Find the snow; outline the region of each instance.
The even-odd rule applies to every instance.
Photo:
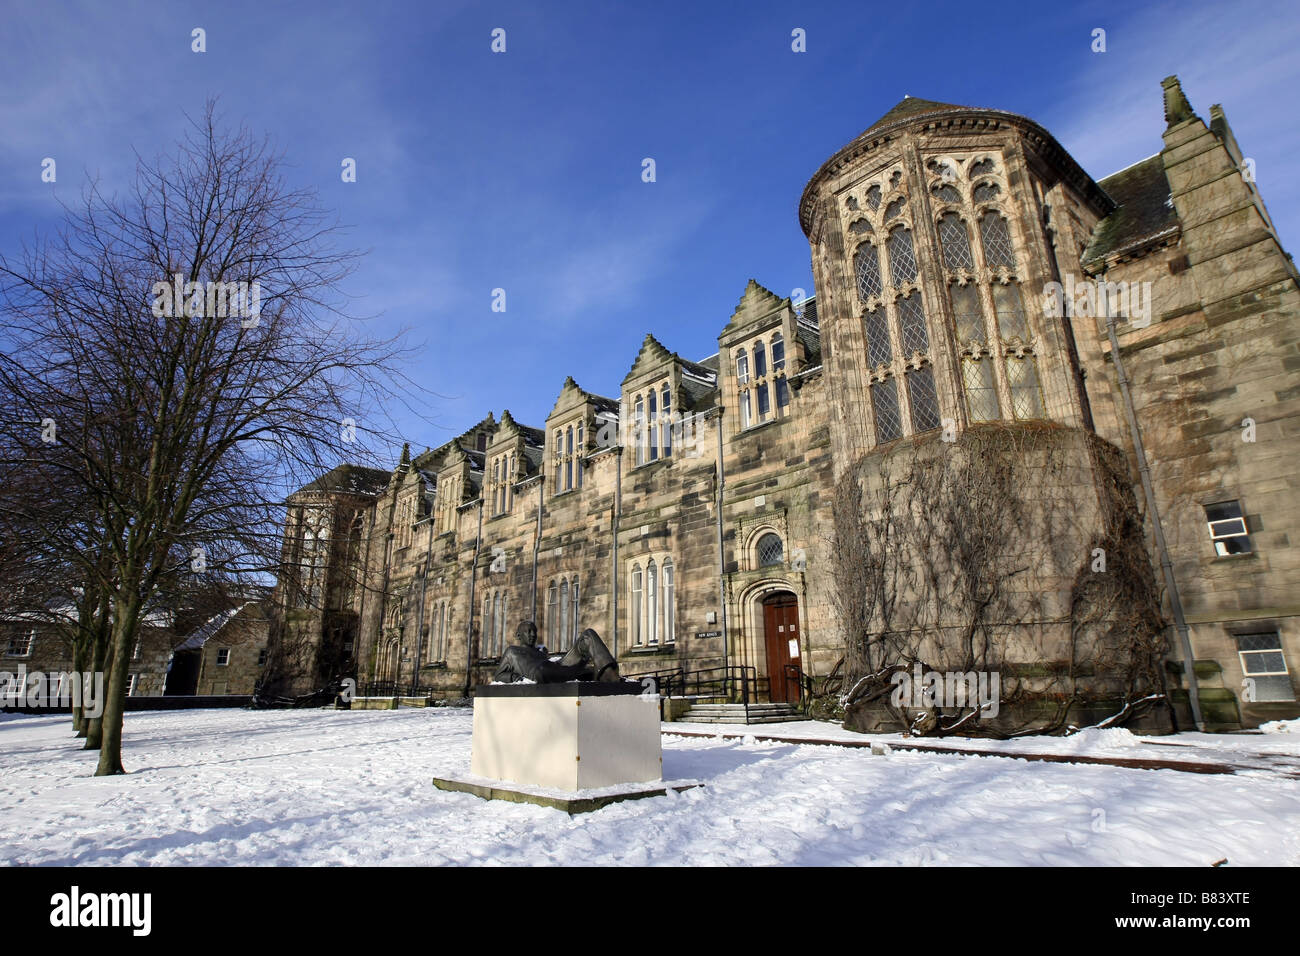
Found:
[[[703,788],[618,804],[573,817],[558,810],[435,790],[431,778],[468,775],[471,711],[458,708],[350,712],[207,710],[127,713],[123,777],[93,778],[95,755],[79,750],[65,716],[14,716],[0,722],[0,747],[7,771],[0,779],[0,860],[7,864],[242,865],[622,864],[683,865],[895,865],[899,864],[1204,866],[1226,857],[1231,865],[1300,865],[1300,781],[1286,772],[1300,753],[1298,734],[1184,735],[1151,743],[1118,730],[1007,742],[951,740],[948,744],[1027,753],[1079,746],[1094,754],[1171,758],[1185,751],[1194,759],[1259,765],[1229,776],[910,751],[896,734],[862,737],[829,724],[806,722],[745,727],[665,724],[664,775],[669,780],[700,780]],[[770,734],[876,742],[881,750],[763,740]],[[685,737],[673,732],[703,728],[709,737]]]
[[[1300,718],[1288,721],[1273,721],[1262,724],[1259,729],[1262,733],[1269,734],[1279,734],[1288,733],[1300,735]]]

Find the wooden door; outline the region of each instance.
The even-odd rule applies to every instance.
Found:
[[[764,600],[764,626],[770,702],[796,702],[799,697],[798,676],[789,669],[788,665],[800,666],[799,617],[797,600],[793,594],[783,593]]]

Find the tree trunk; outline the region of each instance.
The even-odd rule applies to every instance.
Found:
[[[96,776],[125,774],[121,758],[122,731],[131,645],[134,639],[140,606],[139,600],[134,597],[125,602],[119,599],[116,603],[112,629],[112,663],[108,676],[102,724],[102,738]]]

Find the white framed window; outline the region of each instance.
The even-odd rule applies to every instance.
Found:
[[[632,564],[628,575],[629,599],[629,630],[631,646],[644,648],[659,647],[673,644],[675,640],[675,564],[668,553],[657,553],[652,555],[644,555]]]
[[[126,693],[127,696],[134,696],[136,691],[137,675],[133,673],[128,675],[128,679]]]
[[[33,648],[35,636],[35,629],[30,629],[25,632],[17,632],[10,636],[6,651],[6,657],[30,657]]]
[[[1235,554],[1249,553],[1253,550],[1243,512],[1238,499],[1205,505],[1206,518],[1212,541],[1217,555],[1224,556]]]
[[[1244,676],[1254,684],[1254,702],[1287,702],[1296,700],[1294,690],[1278,632],[1267,631],[1255,633],[1236,635],[1239,656]]]
[[[217,649],[216,666],[228,666],[230,658],[230,650],[226,648]]]
[[[576,576],[572,578],[570,591],[572,611],[571,618],[571,628],[569,634],[569,646],[575,643],[580,632],[579,617],[579,580]]]
[[[558,586],[553,580],[548,587],[547,598],[546,639],[547,644],[558,643],[560,636],[559,632],[558,601]]]
[[[570,617],[569,584],[567,580],[562,580],[560,584],[560,623],[556,650],[567,648],[571,628]]]

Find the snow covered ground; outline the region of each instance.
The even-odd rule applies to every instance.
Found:
[[[1118,730],[1080,738],[1018,741],[1015,748],[1168,757],[1180,745],[1239,764],[1244,756],[1284,763],[1222,775],[898,751],[875,757],[869,749],[665,736],[665,777],[701,779],[707,786],[680,794],[617,804],[583,816],[435,790],[431,777],[468,771],[471,715],[461,708],[395,711],[189,711],[129,713],[126,718],[125,777],[93,778],[94,755],[78,750],[65,716],[0,716],[0,860],[9,864],[616,864],[687,865],[814,864],[1207,865],[1227,857],[1230,865],[1300,865],[1300,782],[1284,766],[1300,755],[1300,733],[1241,736],[1181,735],[1155,747]],[[702,725],[691,730],[818,736],[845,735],[832,725],[804,723],[743,728]]]

